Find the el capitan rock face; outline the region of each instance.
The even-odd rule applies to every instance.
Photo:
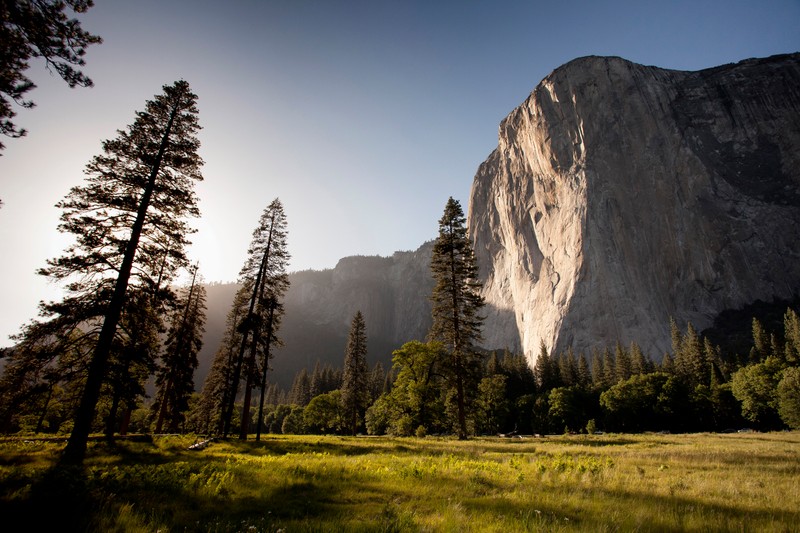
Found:
[[[655,358],[670,348],[669,319],[673,316],[682,328],[688,320],[701,331],[724,309],[737,308],[759,299],[790,298],[800,290],[800,54],[750,60],[696,72],[671,71],[634,64],[616,57],[589,57],[573,60],[544,79],[526,101],[501,122],[498,147],[479,168],[472,187],[468,220],[484,284],[488,316],[484,333],[486,348],[521,348],[533,363],[541,342],[550,350],[582,349],[635,340]]]

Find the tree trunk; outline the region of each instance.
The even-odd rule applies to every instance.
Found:
[[[138,208],[137,216],[132,228],[112,297],[107,309],[102,327],[89,367],[88,374],[82,397],[76,413],[74,427],[59,463],[66,465],[82,465],[85,456],[88,438],[91,428],[111,348],[123,307],[135,256],[163,157],[169,144],[169,138],[174,121],[178,111],[178,99],[173,108],[145,189]]]
[[[48,394],[44,405],[36,426],[35,433],[41,433],[43,426],[52,396],[54,387],[52,383],[50,383],[48,389]]]
[[[161,397],[156,425],[154,432],[157,434],[162,433],[164,420],[167,412],[167,407],[169,403],[169,395],[171,394],[172,384],[172,378],[170,377],[165,385]]]
[[[242,334],[242,340],[238,356],[236,362],[236,366],[232,378],[233,380],[231,386],[223,422],[223,437],[226,437],[230,431],[231,421],[235,404],[235,398],[238,392],[240,377],[244,360],[244,356],[247,345],[247,340],[253,318],[255,305],[266,264],[268,249],[264,255],[258,272],[252,294],[246,319],[247,327]]]
[[[259,268],[250,302],[247,318],[248,328],[253,330],[253,352],[255,352],[257,343],[257,328],[252,324],[256,302],[262,298],[264,280],[266,273],[266,269],[270,253],[272,238],[272,224],[271,226],[267,244]],[[230,429],[230,424],[234,407],[236,393],[238,389],[239,382],[247,341],[247,329],[243,334],[243,336],[236,368],[233,378],[234,378],[224,425],[223,437],[227,436]],[[240,429],[240,439],[246,439],[246,429]],[[249,404],[245,403],[242,410],[246,409],[249,418]],[[248,376],[247,381],[249,386],[252,377]],[[243,415],[242,428],[245,428],[245,421]],[[245,394],[249,397],[251,391],[247,390]],[[273,216],[273,226],[274,224],[274,214]],[[255,353],[252,358],[255,359]]]
[[[107,441],[112,441],[115,427],[116,420],[116,416],[120,401],[120,394],[116,388],[113,394],[112,404],[108,415],[106,419],[105,430],[105,437]]]
[[[120,436],[124,436],[128,434],[127,433],[130,422],[132,411],[131,407],[126,403],[126,406],[121,423],[119,432]]]
[[[270,304],[267,329],[268,339],[265,349],[264,360],[261,383],[261,388],[257,426],[256,441],[260,441],[261,427],[263,420],[263,412],[266,389],[267,375],[269,367],[270,349],[272,338],[273,321],[275,305],[274,298]]]
[[[252,399],[252,388],[251,379],[248,378],[245,389],[245,395],[243,403],[239,439],[242,440],[246,440],[248,434],[250,418],[250,403]]]

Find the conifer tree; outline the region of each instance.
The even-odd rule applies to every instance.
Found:
[[[590,369],[584,353],[581,353],[578,360],[577,371],[578,379],[578,383],[581,388],[585,389],[589,388],[592,382],[592,378]]]
[[[616,363],[614,354],[607,348],[605,348],[602,355],[602,366],[603,370],[602,375],[603,384],[604,388],[610,388],[617,382],[616,375]]]
[[[240,282],[251,289],[247,314],[239,325],[242,335],[240,347],[235,362],[232,381],[225,416],[223,434],[227,435],[230,428],[235,401],[240,382],[244,380],[244,397],[239,438],[246,440],[250,422],[251,397],[253,388],[259,387],[261,392],[257,430],[259,438],[267,372],[269,368],[270,348],[280,343],[277,333],[284,310],[282,300],[289,283],[286,270],[290,256],[287,247],[286,217],[280,200],[276,198],[265,209],[253,234],[246,261],[240,272]]]
[[[242,334],[239,327],[247,313],[250,291],[248,285],[243,285],[236,292],[230,309],[227,315],[224,334],[213,360],[211,368],[205,380],[197,407],[197,413],[193,416],[201,432],[221,435],[223,433],[225,414],[232,389],[235,361],[241,342]]]
[[[310,384],[310,397],[313,398],[323,393],[323,372],[320,361],[317,360],[314,367],[311,377]]]
[[[629,352],[625,350],[621,343],[617,342],[615,350],[615,372],[616,378],[615,383],[622,381],[626,381],[632,376],[632,361]]]
[[[631,369],[632,375],[638,375],[645,374],[650,372],[650,366],[649,362],[643,353],[639,345],[635,341],[631,343],[630,349]]]
[[[36,86],[24,73],[32,58],[42,58],[50,71],[55,71],[71,87],[92,87],[92,80],[76,68],[86,64],[83,58],[89,45],[103,42],[101,38],[82,29],[79,21],[70,17],[64,12],[67,5],[76,13],[83,13],[94,5],[92,0],[43,0],[31,1],[7,0],[0,3],[0,134],[14,138],[24,136],[27,131],[18,129],[11,119],[16,115],[12,102],[23,108],[32,108],[35,104],[25,98],[26,93]],[[0,142],[0,151],[5,146]]]
[[[189,399],[194,389],[193,375],[198,365],[197,355],[202,347],[202,338],[206,317],[206,290],[202,283],[197,283],[198,266],[192,267],[192,279],[190,284],[178,298],[176,307],[173,313],[164,351],[156,379],[157,393],[154,408],[157,417],[155,431],[160,434],[166,421],[169,432],[176,432],[189,406]]]
[[[368,367],[366,362],[367,346],[366,327],[362,313],[358,310],[351,323],[345,354],[342,389],[342,400],[347,419],[348,428],[353,436],[357,434],[358,427],[369,398]]]
[[[752,363],[761,362],[769,355],[770,347],[769,337],[760,321],[753,317],[752,324],[752,333],[754,344],[750,357]]]
[[[185,249],[190,231],[185,218],[199,215],[194,188],[195,182],[202,180],[196,134],[199,130],[195,95],[184,80],[163,87],[163,93],[146,103],[145,110],[137,113],[136,120],[115,138],[102,143],[103,153],[94,157],[86,167],[86,184],[72,189],[57,206],[63,210],[59,231],[75,236],[75,243],[68,247],[64,256],[49,261],[40,273],[52,279],[67,282],[67,295],[62,302],[42,306],[43,316],[59,316],[99,325],[99,331],[87,373],[83,395],[77,410],[74,428],[62,458],[64,464],[76,464],[82,462],[118,326],[124,310],[129,284],[152,293],[154,307],[170,293],[168,282],[180,266],[186,265]],[[169,242],[169,254],[164,253],[164,242]]]
[[[385,380],[386,378],[386,373],[382,364],[379,360],[375,365],[370,373],[368,383],[369,381],[369,399],[368,403],[372,403],[382,394]]]
[[[784,315],[784,332],[785,344],[784,349],[785,351],[784,358],[787,363],[791,365],[796,365],[800,364],[800,317],[797,312],[789,307]]]
[[[479,315],[484,302],[479,293],[481,285],[477,278],[478,271],[476,261],[466,227],[466,221],[459,202],[450,197],[447,203],[442,217],[439,222],[439,234],[434,244],[431,263],[431,270],[435,284],[431,298],[433,323],[429,335],[429,339],[441,341],[450,354],[450,381],[456,392],[457,428],[459,439],[467,438],[467,426],[466,419],[468,384],[477,357],[474,348],[481,339],[483,317]]]
[[[291,403],[300,406],[305,406],[311,401],[310,388],[310,379],[306,368],[304,367],[295,376],[291,392]]]
[[[546,345],[541,340],[539,354],[534,365],[533,371],[535,376],[538,388],[542,392],[547,392],[557,386],[554,370],[556,366],[548,353]]]

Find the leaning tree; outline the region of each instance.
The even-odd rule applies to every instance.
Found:
[[[60,302],[42,305],[42,315],[57,324],[98,330],[92,353],[87,365],[83,390],[75,416],[75,425],[61,460],[66,464],[82,463],[102,386],[107,377],[108,365],[131,292],[150,295],[150,307],[157,308],[171,298],[170,284],[179,268],[188,264],[185,252],[191,230],[185,219],[199,215],[194,185],[203,178],[200,171],[202,160],[199,156],[197,97],[184,80],[163,87],[163,93],[146,103],[145,110],[137,112],[135,121],[113,139],[102,142],[102,153],[94,157],[86,167],[87,178],[82,186],[74,187],[57,206],[63,210],[59,230],[74,237],[74,241],[61,257],[50,260],[40,273],[52,279],[66,283],[66,297]]]
[[[264,392],[272,347],[280,343],[277,333],[284,312],[282,298],[289,285],[288,275],[286,271],[290,257],[287,246],[287,222],[282,203],[276,198],[264,210],[254,231],[246,260],[240,272],[240,283],[250,289],[247,312],[238,326],[242,338],[233,365],[230,385],[226,398],[226,406],[223,423],[223,435],[227,436],[231,427],[235,402],[241,382],[244,381],[244,397],[239,438],[246,440],[250,421],[250,408],[253,388],[258,387],[262,389],[258,425],[259,429],[263,412]]]
[[[467,437],[466,408],[467,400],[465,387],[471,376],[476,356],[474,348],[481,339],[482,318],[480,312],[484,302],[479,293],[481,285],[477,278],[477,266],[471,242],[468,236],[465,217],[459,202],[450,197],[447,203],[442,217],[439,222],[439,234],[434,244],[431,262],[431,269],[435,284],[431,297],[433,322],[429,334],[430,339],[442,342],[450,355],[448,370],[449,380],[456,393],[457,425],[458,436],[462,439]]]

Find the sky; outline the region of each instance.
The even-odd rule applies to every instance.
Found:
[[[0,232],[0,347],[14,344],[8,337],[37,315],[38,301],[59,299],[60,288],[35,272],[64,250],[68,240],[56,230],[60,212],[53,206],[84,179],[85,165],[101,151],[101,142],[125,128],[164,85],[185,78],[198,96],[204,181],[197,186],[202,217],[195,220],[190,253],[207,282],[235,281],[260,214],[275,197],[283,202],[288,222],[290,271],[333,268],[340,258],[352,255],[389,255],[398,250],[413,250],[437,235],[438,220],[450,195],[467,210],[471,183],[478,167],[497,145],[498,124],[553,70],[574,58],[589,55],[615,55],[639,63],[680,70],[697,70],[748,58],[800,51],[800,0],[583,1],[311,0],[96,0],[96,5],[79,18],[84,29],[101,36],[105,43],[89,47],[84,70],[96,86],[72,89],[36,60],[26,73],[38,86],[27,95],[38,104],[33,110],[19,110],[14,122],[29,131],[25,138],[2,140],[7,147],[0,158]]]

